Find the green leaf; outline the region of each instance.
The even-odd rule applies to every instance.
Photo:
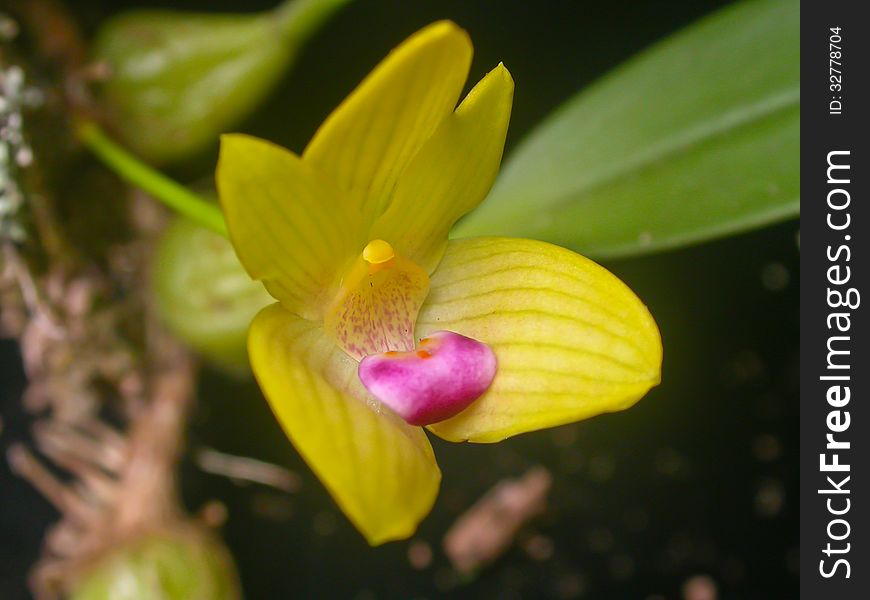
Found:
[[[115,130],[125,143],[145,159],[158,165],[186,158],[217,142],[217,137],[252,111],[280,78],[294,59],[299,48],[333,12],[350,0],[288,0],[270,12],[255,14],[210,14],[147,10],[125,13],[107,22],[98,33],[92,52],[94,60],[106,63],[110,74],[98,91]]]
[[[453,237],[497,234],[537,238],[568,246],[596,256],[619,256],[639,254],[708,240],[795,216],[799,213],[799,3],[795,0],[764,0],[737,4],[703,20],[646,51],[572,99],[531,132],[510,157],[487,202],[454,229]]]

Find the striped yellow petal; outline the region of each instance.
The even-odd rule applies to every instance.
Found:
[[[271,294],[289,310],[309,318],[319,318],[334,291],[334,285],[345,265],[359,252],[362,242],[359,220],[352,214],[336,214],[336,207],[342,203],[341,192],[323,176],[291,152],[263,140],[243,135],[222,135],[216,177],[219,195],[233,245],[242,264],[252,278],[262,280]]]
[[[562,424],[629,407],[660,381],[662,349],[659,331],[647,309],[624,283],[596,263],[559,247],[537,241],[503,238],[474,238],[450,242],[443,259],[431,280],[430,292],[416,324],[418,338],[439,330],[451,330],[489,344],[498,358],[498,371],[490,389],[466,410],[452,418],[429,427],[435,434],[452,441],[494,442],[519,433]]]
[[[291,441],[349,518],[372,545],[409,537],[431,508],[439,487],[440,473],[427,437],[421,428],[408,425],[369,396],[357,378],[357,364],[339,349],[317,323],[298,318],[276,303],[264,309],[254,318],[249,335],[249,353],[254,373],[272,409]]]
[[[413,35],[391,52],[388,56],[324,122],[303,153],[303,158],[331,177],[345,191],[351,194],[351,208],[360,213],[368,224],[386,205],[397,178],[421,146],[455,107],[467,77],[472,55],[472,47],[468,34],[451,22],[441,21],[426,27]]]
[[[508,70],[500,64],[476,85],[453,114],[448,116],[411,162],[398,180],[394,196],[387,210],[374,225],[372,237],[389,240],[399,252],[431,272],[437,264],[447,244],[447,235],[456,220],[477,206],[484,198],[494,182],[502,156],[511,111],[514,85]]]

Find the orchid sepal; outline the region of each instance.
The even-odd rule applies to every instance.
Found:
[[[264,308],[254,319],[249,330],[248,350],[254,374],[278,421],[305,461],[327,488],[338,505],[372,546],[410,536],[433,505],[439,488],[441,475],[430,444],[422,429],[409,425],[368,395],[357,377],[357,363],[337,347],[321,325],[293,315],[279,303]]]

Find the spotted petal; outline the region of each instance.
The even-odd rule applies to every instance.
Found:
[[[414,348],[414,324],[420,308],[427,295],[429,283],[428,275],[418,266],[404,257],[395,256],[386,263],[370,265],[361,256],[344,278],[335,299],[326,313],[324,324],[326,330],[340,347],[350,356],[358,360],[367,355],[392,350],[409,350]]]
[[[563,424],[631,406],[659,382],[662,351],[659,331],[647,309],[626,285],[599,265],[567,250],[542,242],[505,238],[474,238],[450,242],[443,258],[431,280],[430,292],[417,321],[418,338],[439,330],[452,330],[490,345],[498,359],[498,371],[490,389],[470,407],[453,418],[428,427],[437,435],[452,441],[494,442],[519,433]]]
[[[350,208],[362,215],[368,224],[384,209],[398,177],[421,146],[455,107],[467,77],[472,55],[472,46],[467,34],[451,22],[442,21],[423,28],[394,49],[337,109],[328,117],[304,151],[303,159],[330,176],[352,199]]]
[[[254,373],[272,409],[291,441],[346,514],[372,545],[410,536],[419,522],[430,510],[438,491],[440,475],[431,447],[422,429],[408,425],[371,398],[357,379],[357,363],[340,351],[318,324],[298,318],[276,303],[262,310],[252,322],[249,337],[249,353]]]

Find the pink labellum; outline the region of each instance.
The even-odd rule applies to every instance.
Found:
[[[366,356],[360,363],[358,373],[363,384],[370,393],[412,425],[427,425],[450,418],[466,408],[489,388],[497,371],[497,361],[494,353],[486,344],[450,331],[441,331],[421,340],[418,350],[403,352],[388,352]]]

